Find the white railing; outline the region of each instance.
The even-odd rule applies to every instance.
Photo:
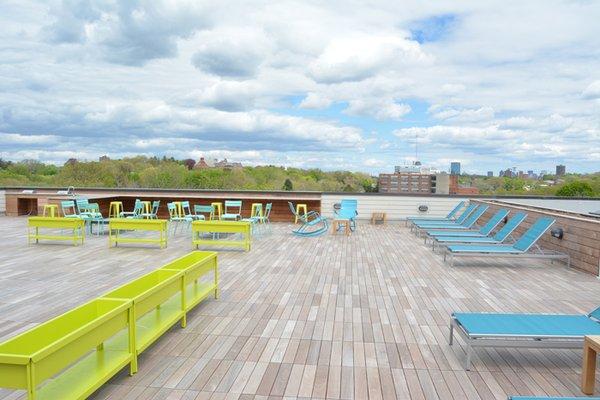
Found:
[[[348,193],[347,195],[341,194],[322,194],[321,211],[324,216],[331,218],[334,213],[334,204],[341,202],[342,199],[346,198],[358,200],[358,207],[359,219],[370,219],[373,212],[385,212],[387,219],[391,221],[398,220],[403,220],[411,216],[442,217],[448,214],[460,200],[468,200],[468,198],[437,196],[405,196],[383,195],[376,194],[370,195],[355,195]],[[418,207],[423,205],[428,207],[428,212],[420,212]]]
[[[5,191],[6,190],[0,189],[0,215],[2,215],[6,213],[6,202]]]

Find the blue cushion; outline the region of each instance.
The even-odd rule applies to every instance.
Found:
[[[448,251],[460,253],[460,252],[467,253],[509,253],[519,254],[523,252],[512,247],[507,245],[453,245],[448,247]]]
[[[581,337],[587,335],[600,335],[600,324],[583,315],[549,314],[508,314],[486,313],[453,313],[453,317],[462,325],[466,332],[473,336],[484,335],[503,336],[517,336],[521,335],[528,336],[566,336]]]

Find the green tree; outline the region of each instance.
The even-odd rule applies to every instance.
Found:
[[[292,191],[293,189],[293,185],[292,181],[288,178],[286,178],[283,185],[283,190],[288,191]]]
[[[556,196],[569,197],[591,197],[595,194],[592,187],[589,183],[582,181],[574,181],[564,185],[556,192]]]

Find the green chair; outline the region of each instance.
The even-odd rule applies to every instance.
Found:
[[[133,211],[129,212],[121,212],[120,215],[121,218],[141,218],[141,215],[143,211],[143,204],[140,199],[136,199],[135,202]]]
[[[180,216],[179,214],[177,205],[174,203],[167,203],[167,207],[169,214],[169,225],[168,230],[172,228],[173,235],[175,235],[177,230],[177,226],[181,225],[181,231],[183,232],[184,226],[190,227],[193,220],[193,218],[186,216]]]

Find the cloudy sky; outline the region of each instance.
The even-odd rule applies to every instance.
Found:
[[[600,163],[600,3],[593,1],[350,1],[119,1],[52,1],[0,0],[0,157],[11,159],[31,158],[60,163],[71,157],[92,160],[105,153],[114,158],[138,154],[174,156],[178,158],[225,157],[248,164],[266,164],[382,172],[414,160],[416,140],[419,159],[426,165],[448,170],[450,161],[461,161],[466,172],[481,172],[514,166],[524,170],[553,169],[555,164],[564,163],[570,171],[599,171]]]

